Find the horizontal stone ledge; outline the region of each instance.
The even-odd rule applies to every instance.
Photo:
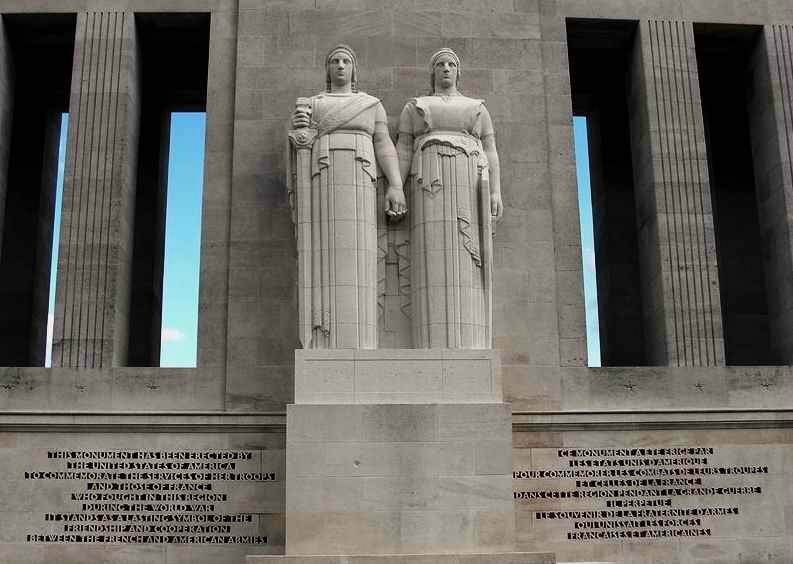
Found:
[[[557,560],[554,553],[539,553],[513,552],[511,553],[481,553],[459,554],[394,554],[372,555],[316,555],[272,556],[247,556],[245,564],[403,564],[534,564],[556,564]]]
[[[251,412],[245,413],[210,411],[203,412],[87,411],[32,411],[0,411],[0,431],[11,432],[173,432],[241,432],[286,433],[286,412]],[[559,432],[564,431],[692,429],[736,429],[793,428],[793,409],[769,409],[639,410],[543,411],[521,411],[512,413],[512,432]]]
[[[513,432],[615,431],[680,429],[742,429],[793,428],[793,409],[737,409],[669,410],[665,409],[653,410],[554,411],[542,412],[513,412],[512,417]]]
[[[57,431],[62,432],[181,432],[221,433],[228,432],[286,433],[286,419],[285,412],[260,412],[242,413],[211,411],[192,412],[98,411],[0,411],[0,431],[41,432]]]

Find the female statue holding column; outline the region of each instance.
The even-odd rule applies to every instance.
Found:
[[[405,202],[396,151],[389,136],[385,111],[378,99],[357,90],[357,65],[355,52],[347,45],[337,45],[326,56],[326,91],[310,98],[300,98],[292,118],[288,177],[290,200],[296,213],[298,252],[299,331],[303,348],[377,348],[377,234],[376,183],[380,169],[388,182],[385,214],[400,218],[405,212]]]
[[[406,184],[409,204],[412,325],[414,348],[490,348],[492,344],[492,222],[502,215],[499,164],[492,122],[483,100],[469,98],[459,93],[460,60],[451,49],[441,49],[432,56],[430,63],[431,95],[411,99],[405,106],[400,117],[397,147],[401,175]]]

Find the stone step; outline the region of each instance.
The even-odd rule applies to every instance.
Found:
[[[556,559],[554,553],[535,553],[511,552],[509,553],[467,554],[409,554],[387,555],[325,555],[285,556],[248,556],[245,564],[415,564],[556,564]]]

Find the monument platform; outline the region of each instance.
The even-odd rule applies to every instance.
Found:
[[[490,350],[380,350],[299,350],[295,352],[295,404],[287,406],[286,489],[286,562],[554,562],[546,558],[514,554],[515,515],[512,488],[511,408],[503,399],[498,353]],[[316,556],[330,553],[359,556]]]

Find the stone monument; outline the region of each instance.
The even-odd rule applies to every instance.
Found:
[[[502,397],[500,366],[491,348],[492,222],[502,211],[498,162],[491,119],[482,101],[464,97],[456,91],[460,59],[448,48],[434,54],[429,65],[433,95],[410,100],[400,118],[399,165],[388,134],[385,113],[377,99],[356,91],[355,52],[342,44],[332,49],[326,60],[328,92],[309,99],[299,98],[290,130],[291,200],[296,208],[299,271],[300,331],[304,348],[295,352],[295,404],[287,406],[286,557],[250,556],[249,562],[278,558],[290,562],[314,562],[366,558],[366,562],[461,561],[487,554],[490,562],[555,562],[552,554],[514,554],[515,517],[512,497],[511,410]],[[397,219],[406,212],[400,178],[410,178],[411,311],[414,349],[376,349],[377,333],[375,310],[374,194],[377,162],[388,179],[384,212]]]
[[[0,559],[1,564],[238,564],[264,554],[285,562],[454,564],[532,561],[520,552],[551,553],[564,564],[792,564],[793,552],[793,5],[790,0],[649,2],[641,0],[321,1],[243,0],[1,0],[0,7]],[[187,254],[166,253],[166,223],[180,216],[201,234],[197,327],[166,325],[185,340],[161,345],[170,299],[165,274]],[[204,182],[185,185],[202,207],[173,206],[170,165],[183,162],[171,114],[205,111],[205,149],[191,151]],[[174,345],[196,347],[196,363],[172,368],[159,354]],[[499,185],[504,209],[496,237],[490,237],[498,210]]]

